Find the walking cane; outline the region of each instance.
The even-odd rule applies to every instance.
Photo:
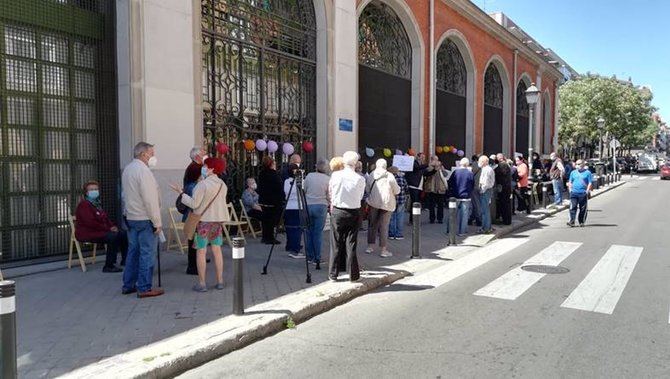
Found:
[[[160,252],[160,245],[161,243],[166,241],[165,235],[164,234],[162,230],[161,231],[159,235],[159,240],[157,244],[157,259],[158,279],[158,287],[162,287],[161,278],[161,273]]]

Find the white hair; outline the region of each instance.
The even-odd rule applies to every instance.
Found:
[[[483,155],[478,159],[478,163],[480,167],[483,167],[489,164],[489,159],[487,156]]]
[[[344,153],[342,157],[343,163],[347,166],[354,168],[359,159],[359,155],[356,152],[352,151],[348,151]]]
[[[557,158],[557,154],[554,152],[553,151],[550,155],[550,159],[553,160]]]
[[[196,158],[203,149],[203,148],[198,146],[194,146],[190,151],[189,155],[191,159],[191,160],[195,161]]]
[[[138,158],[142,155],[141,154],[146,152],[150,149],[154,147],[154,145],[144,142],[140,142],[135,145],[133,153],[134,153],[134,158]]]
[[[329,162],[322,158],[319,158],[315,166],[316,170],[321,173],[328,173],[329,167]]]
[[[468,167],[470,164],[470,160],[466,157],[465,157],[461,159],[459,163],[461,167]]]
[[[377,160],[375,164],[376,169],[381,169],[386,170],[387,168],[387,162],[385,159],[381,158]]]

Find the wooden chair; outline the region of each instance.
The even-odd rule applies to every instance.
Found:
[[[255,229],[254,228],[252,222],[252,218],[250,218],[248,214],[242,201],[243,200],[239,200],[239,201],[241,208],[240,217],[240,221],[242,221],[246,223],[247,231],[251,233],[251,234],[254,239],[257,238]]]
[[[182,240],[184,226],[183,222],[176,220],[181,220],[181,215],[175,207],[169,208],[170,226],[167,237],[167,249],[169,250],[176,247],[181,254],[185,254],[185,250],[188,250],[188,245],[183,243]],[[185,235],[184,238],[186,240]]]
[[[77,253],[80,264],[83,272],[87,272],[85,261],[83,257],[82,250],[81,246],[85,244],[89,244],[93,246],[91,260],[91,264],[95,264],[96,262],[97,243],[83,242],[78,241],[75,236],[75,225],[76,217],[71,215],[68,218],[71,230],[70,244],[69,247],[68,268],[70,269],[72,267],[72,263],[73,249],[76,248]]]
[[[228,203],[227,205],[230,216],[230,221],[222,222],[224,233],[231,247],[232,247],[232,240],[230,234],[230,227],[234,226],[237,227],[237,236],[245,238],[244,234],[242,230],[242,226],[246,225],[247,223],[243,221],[240,221],[236,214],[235,209],[232,203]]]

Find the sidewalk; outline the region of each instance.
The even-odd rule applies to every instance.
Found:
[[[245,305],[248,310],[255,305],[256,314],[242,317],[229,316],[232,312],[232,272],[229,248],[226,255],[224,277],[228,286],[222,291],[211,289],[208,293],[195,293],[190,289],[196,278],[185,275],[186,257],[172,252],[162,253],[162,279],[166,294],[160,297],[141,300],[132,295],[120,295],[121,275],[101,273],[101,262],[84,274],[78,269],[60,270],[17,278],[18,353],[20,377],[54,377],[96,362],[104,361],[71,374],[77,377],[88,377],[101,368],[119,370],[116,375],[123,377],[139,375],[136,366],[123,374],[123,365],[131,365],[125,353],[137,348],[143,373],[173,373],[194,361],[186,362],[179,349],[185,346],[183,339],[205,326],[198,343],[215,343],[211,338],[222,338],[226,332],[235,331],[234,344],[218,343],[211,353],[215,356],[276,332],[290,315],[298,322],[364,293],[413,273],[428,270],[452,260],[456,260],[495,238],[536,222],[559,210],[538,210],[529,216],[517,214],[512,225],[503,227],[498,224],[495,235],[470,235],[457,246],[447,247],[443,224],[428,224],[425,211],[421,234],[421,260],[411,260],[411,228],[405,227],[406,240],[391,240],[389,248],[395,255],[386,259],[364,253],[366,232],[359,234],[359,259],[365,274],[362,283],[328,283],[326,263],[319,272],[311,264],[312,284],[305,283],[305,261],[289,258],[281,245],[276,247],[267,275],[260,275],[269,247],[248,239],[245,261]],[[160,352],[161,341],[171,337],[174,343],[162,356],[147,355],[144,346],[154,343],[148,350]],[[162,360],[169,363],[163,371],[150,370]],[[323,258],[328,256],[328,239],[325,239]],[[213,268],[209,264],[209,284],[213,283]],[[214,323],[223,328],[219,336]]]

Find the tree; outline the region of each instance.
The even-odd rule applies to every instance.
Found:
[[[576,140],[585,139],[597,142],[600,135],[597,125],[597,119],[602,116],[605,121],[603,135],[607,132],[618,139],[624,147],[633,147],[650,142],[649,136],[652,112],[656,109],[651,105],[652,93],[648,89],[635,87],[632,83],[593,75],[586,76],[566,83],[560,89],[560,118],[559,143],[565,147],[574,146]]]

